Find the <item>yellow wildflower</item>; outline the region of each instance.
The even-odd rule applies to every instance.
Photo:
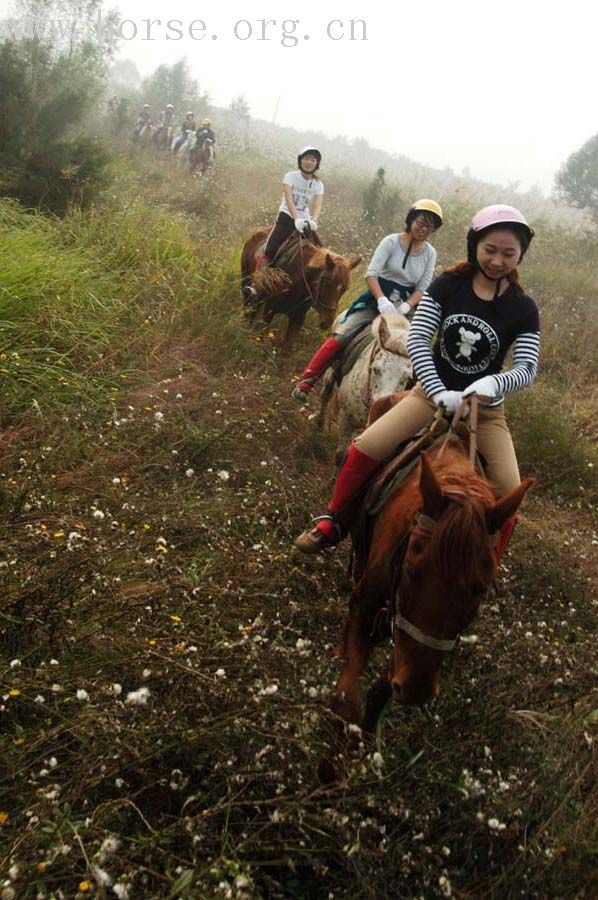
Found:
[[[170,615],[171,620],[176,623],[180,623],[182,620],[180,616],[176,615]]]
[[[6,824],[9,818],[8,814],[4,812],[0,812],[0,826],[2,826]]]
[[[17,689],[11,689],[9,692],[9,696],[12,697],[17,697],[21,695],[21,691]]]
[[[91,883],[88,881],[81,881],[78,887],[78,890],[82,893],[87,893],[91,891]]]

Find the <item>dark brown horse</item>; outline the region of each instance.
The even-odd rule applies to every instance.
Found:
[[[258,308],[251,313],[253,319],[261,306],[262,323],[267,326],[276,314],[285,314],[289,320],[283,343],[284,350],[290,350],[311,305],[316,311],[320,328],[324,330],[329,328],[335,320],[340,299],[349,286],[351,270],[360,264],[362,258],[348,259],[324,248],[318,247],[305,239],[297,237],[290,258],[280,267],[268,267],[254,274],[256,261],[263,250],[270,231],[269,227],[262,227],[251,236],[243,247],[241,264],[242,284],[252,284],[257,292]]]
[[[475,616],[496,575],[497,561],[493,538],[508,518],[513,517],[532,482],[529,478],[509,494],[497,500],[489,482],[476,473],[462,444],[451,440],[438,459],[439,448],[422,454],[420,466],[409,475],[375,518],[368,551],[352,597],[342,647],[344,663],[332,710],[343,719],[372,731],[386,702],[394,695],[403,704],[424,704],[439,693],[441,662]],[[393,653],[381,677],[370,690],[363,714],[361,681],[373,646],[393,633]]]

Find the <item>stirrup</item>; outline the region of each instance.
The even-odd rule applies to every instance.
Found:
[[[308,378],[303,378],[295,387],[290,396],[301,403],[307,403],[315,382],[315,380]],[[306,390],[302,385],[309,385],[309,389]]]
[[[306,554],[316,554],[322,550],[336,546],[342,539],[343,535],[340,527],[332,515],[327,514],[317,517],[311,521],[315,523],[324,520],[328,520],[333,523],[335,530],[335,534],[332,538],[327,536],[326,534],[316,527],[304,532],[295,539],[294,546]]]

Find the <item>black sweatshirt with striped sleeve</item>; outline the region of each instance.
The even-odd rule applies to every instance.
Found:
[[[538,310],[534,300],[513,284],[495,300],[487,301],[478,297],[473,290],[471,274],[444,273],[433,281],[417,307],[408,339],[408,348],[417,378],[431,398],[445,390],[461,391],[480,378],[490,375],[497,381],[499,395],[491,405],[496,406],[503,402],[504,396],[531,385],[536,378],[540,345],[540,326]],[[512,367],[502,372],[506,354],[512,345],[513,349]]]

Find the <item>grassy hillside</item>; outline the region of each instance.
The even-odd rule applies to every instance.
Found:
[[[357,749],[347,782],[329,792],[317,787],[314,772],[328,732],[323,713],[340,667],[333,655],[347,605],[346,548],[323,559],[301,559],[291,550],[292,538],[321,505],[332,480],[332,436],[316,433],[308,415],[289,401],[291,380],[320,336],[311,322],[291,360],[280,360],[276,330],[259,338],[244,326],[237,296],[241,240],[253,227],[273,218],[284,161],[261,160],[232,142],[220,156],[212,179],[189,182],[166,164],[123,154],[114,171],[115,181],[97,209],[52,221],[2,202],[0,224],[0,460],[1,694],[0,871],[5,897],[443,897],[590,897],[596,839],[596,797],[592,771],[596,721],[593,585],[596,577],[596,287],[596,240],[538,222],[538,236],[525,263],[524,282],[541,304],[544,330],[543,373],[537,387],[508,402],[523,470],[538,477],[502,572],[498,593],[445,666],[442,697],[425,710],[392,708],[374,745]],[[323,236],[337,250],[368,255],[381,235],[360,224],[361,180],[343,172],[328,180]],[[434,237],[443,265],[460,256],[466,225],[477,198],[441,197],[449,224]],[[351,296],[359,289],[364,268],[354,274]],[[407,207],[413,186],[400,184]]]

